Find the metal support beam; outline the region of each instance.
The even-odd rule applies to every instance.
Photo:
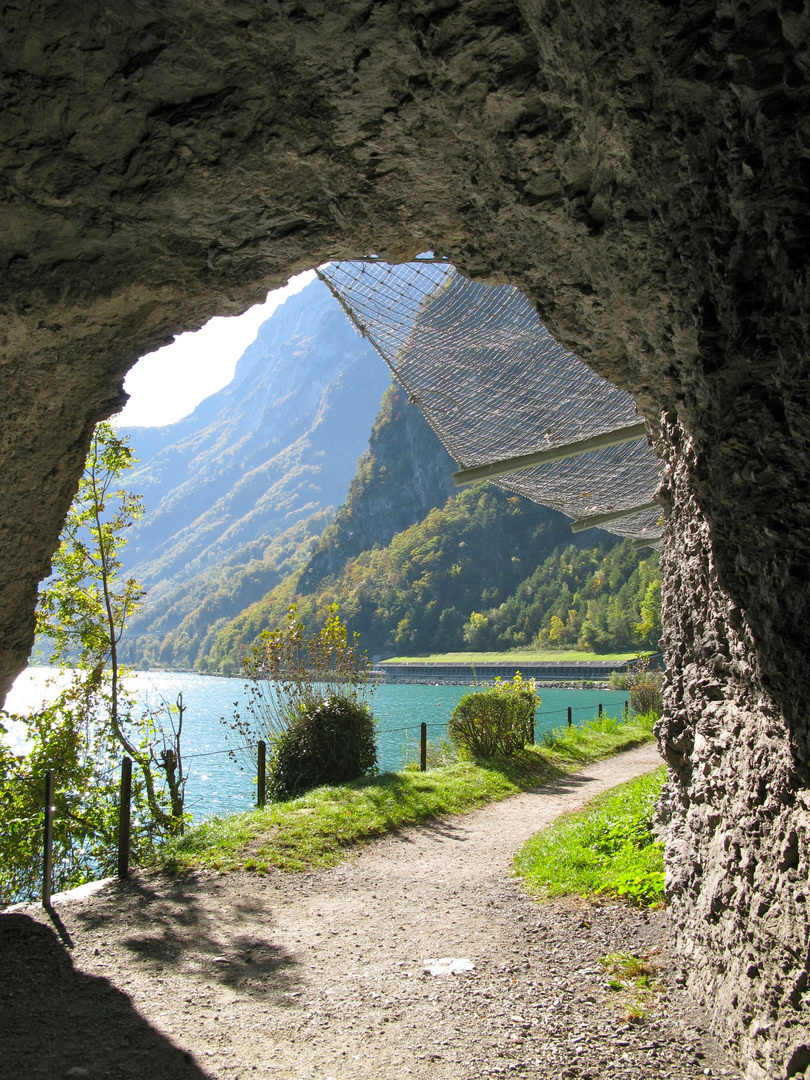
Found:
[[[608,447],[615,446],[646,438],[646,427],[644,421],[630,426],[545,450],[492,462],[487,464],[463,469],[453,474],[453,480],[457,488],[481,479],[491,479],[525,469],[575,457]]]
[[[661,540],[660,536],[649,539],[639,539],[633,540],[631,545],[633,550],[637,551],[649,548],[656,550],[660,550]]]
[[[576,533],[621,519],[634,516],[647,511],[659,508],[659,504],[653,501],[638,506],[586,516],[572,522],[571,527],[572,532]]]

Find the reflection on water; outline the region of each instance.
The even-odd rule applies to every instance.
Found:
[[[140,702],[154,706],[164,701],[173,703],[181,691],[186,708],[183,733],[183,755],[189,767],[186,808],[198,819],[248,809],[255,800],[255,776],[247,762],[233,761],[227,752],[227,723],[235,711],[248,703],[242,680],[175,672],[150,671],[133,673],[126,682]],[[386,684],[376,687],[371,705],[378,720],[378,757],[381,771],[395,770],[417,755],[421,722],[428,724],[428,739],[435,743],[446,737],[446,724],[455,705],[468,688],[457,686],[401,685]],[[607,714],[618,715],[623,709],[626,693],[606,690],[564,690],[540,687],[541,704],[535,721],[538,740],[545,731],[566,724],[568,706],[572,708],[574,721],[591,719],[602,701]],[[56,673],[50,668],[30,668],[17,679],[6,701],[6,711],[25,715],[49,697],[49,682]],[[5,739],[20,753],[24,752],[24,730],[14,726]]]

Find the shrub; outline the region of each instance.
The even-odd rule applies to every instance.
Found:
[[[377,766],[373,716],[364,701],[373,694],[374,687],[370,680],[371,664],[365,652],[361,652],[357,635],[349,635],[335,605],[330,606],[328,619],[320,631],[308,635],[297,614],[296,605],[289,606],[285,623],[273,630],[264,632],[243,665],[247,679],[248,703],[244,714],[236,712],[226,721],[232,743],[231,756],[249,770],[255,769],[257,742],[266,742],[270,756],[268,795],[280,799],[325,783],[341,783],[367,774]]]
[[[533,681],[524,681],[518,671],[512,681],[501,682],[499,678],[492,687],[477,689],[463,696],[454,709],[448,725],[448,731],[453,744],[475,758],[489,758],[500,755],[510,756],[523,749],[526,743],[533,741],[533,726],[535,713],[539,700]]]
[[[377,759],[374,719],[368,706],[350,697],[335,695],[326,699],[312,698],[274,739],[268,773],[267,792],[272,799],[280,800],[289,798],[324,784],[340,784],[375,772]]]
[[[609,676],[608,680],[610,689],[618,691],[623,690],[628,690],[630,686],[631,673],[626,672],[612,671]]]
[[[119,764],[117,742],[104,725],[88,721],[88,691],[79,672],[68,680],[66,675],[55,699],[27,717],[0,712],[0,904],[31,900],[41,896],[43,867],[42,832],[44,825],[45,771],[54,771],[53,867],[52,884],[54,893],[115,873],[117,857]],[[142,774],[134,770],[132,778],[132,809],[131,862],[143,862],[155,852],[160,829],[150,814]],[[20,724],[25,734],[27,754],[18,758],[2,740],[10,723]],[[169,799],[158,789],[159,806],[164,809]],[[56,679],[49,681],[49,691],[57,691]]]
[[[652,714],[658,719],[663,713],[663,702],[660,673],[657,677],[652,676],[639,681],[631,687],[629,697],[631,708],[636,715],[647,715]]]
[[[660,671],[651,670],[649,657],[645,657],[636,663],[633,673],[629,679],[629,693],[630,707],[636,715],[647,715],[652,714],[657,720],[663,713],[663,701],[662,690],[663,676]]]

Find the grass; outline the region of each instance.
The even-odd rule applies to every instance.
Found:
[[[496,663],[542,662],[607,661],[623,662],[635,658],[637,652],[592,653],[575,650],[541,650],[527,647],[523,649],[501,652],[460,652],[415,656],[406,656],[389,658],[381,662],[381,667],[388,663],[424,663],[428,662],[485,664]]]
[[[653,811],[665,777],[665,767],[613,789],[594,799],[580,812],[562,816],[551,826],[528,841],[515,858],[515,871],[523,878],[530,891],[549,897],[567,894],[577,894],[589,897],[601,894],[623,896],[642,905],[654,905],[662,902],[664,881],[662,847],[652,832]]]
[[[206,868],[266,871],[273,866],[289,872],[336,865],[358,845],[410,825],[463,812],[537,786],[550,779],[621,750],[635,746],[652,739],[652,720],[638,716],[625,721],[605,718],[546,734],[542,746],[528,748],[511,758],[488,762],[458,761],[423,773],[409,769],[338,786],[319,788],[303,796],[246,813],[206,821],[166,844],[159,856],[160,865],[173,871]]]
[[[658,973],[658,964],[649,954],[639,957],[626,951],[603,956],[599,961],[607,975],[606,987],[617,995],[617,1003],[624,1008],[626,1021],[632,1023],[643,1023],[657,1002],[658,996],[666,990],[655,977]]]

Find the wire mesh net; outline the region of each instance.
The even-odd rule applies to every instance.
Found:
[[[425,258],[395,265],[373,260],[331,262],[318,271],[361,333],[370,340],[453,457],[466,468],[562,446],[636,425],[641,421],[630,395],[602,378],[552,338],[527,299],[515,287],[486,285],[466,279],[445,261]],[[491,481],[576,519],[631,509],[651,503],[659,482],[661,465],[645,438],[551,463],[524,468]],[[602,527],[621,536],[655,540],[660,536],[660,511],[655,507],[605,523]]]

